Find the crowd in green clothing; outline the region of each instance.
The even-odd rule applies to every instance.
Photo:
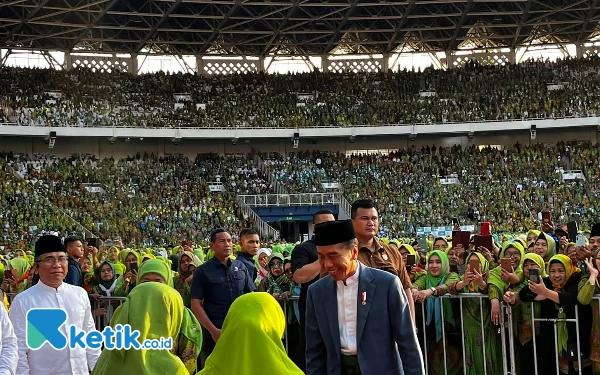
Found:
[[[598,73],[600,58],[592,56],[578,59],[569,58],[555,62],[530,60],[519,64],[493,65],[487,66],[472,62],[461,68],[446,70],[427,69],[422,72],[406,71],[370,73],[326,73],[278,74],[252,73],[208,76],[181,73],[133,75],[119,71],[97,72],[82,68],[69,70],[31,69],[4,67],[0,68],[0,101],[3,105],[2,117],[22,125],[51,126],[116,126],[165,128],[184,127],[260,127],[287,128],[424,123],[436,123],[543,118],[597,116],[600,112],[600,98],[595,89],[600,83]],[[559,90],[550,90],[547,84],[563,85]],[[435,92],[434,96],[420,96],[421,91]]]
[[[503,302],[512,312],[512,324],[505,327],[513,332],[515,340],[512,349],[508,340],[504,344],[515,354],[514,361],[518,374],[534,374],[536,366],[539,374],[575,374],[580,364],[583,374],[600,374],[600,349],[597,338],[600,333],[600,320],[592,313],[598,311],[597,301],[592,302],[593,294],[599,292],[597,278],[600,267],[600,224],[595,224],[585,236],[586,246],[578,246],[569,239],[566,227],[555,227],[551,223],[543,224],[541,230],[534,230],[514,236],[508,235],[494,235],[493,249],[475,248],[473,235],[467,243],[452,243],[449,238],[428,236],[427,247],[422,250],[414,239],[405,239],[417,248],[417,264],[412,267],[413,297],[417,303],[417,318],[418,336],[426,354],[429,374],[502,374],[506,370],[503,364],[501,331],[507,319],[501,308]],[[553,319],[575,319],[577,310],[579,321],[579,333],[574,323],[558,322],[557,348],[554,344],[553,323],[545,321],[532,326],[532,313],[536,318]],[[393,239],[389,244],[395,246],[406,260],[406,254],[415,254],[414,246]],[[465,294],[461,300],[435,297]],[[538,279],[534,278],[532,269],[537,270]],[[580,361],[576,349],[579,339]],[[534,356],[534,339],[537,352]]]
[[[416,233],[417,227],[443,227],[456,217],[465,225],[489,220],[500,233],[523,232],[539,221],[542,209],[551,209],[557,222],[566,223],[576,214],[587,228],[599,218],[594,198],[600,187],[597,160],[600,155],[600,147],[589,142],[560,142],[549,144],[516,145],[509,147],[429,147],[403,149],[384,155],[344,155],[337,153],[303,151],[285,155],[261,154],[269,172],[288,194],[338,191],[323,183],[339,183],[348,202],[367,195],[376,202],[381,217],[380,236],[407,236]],[[252,219],[240,211],[235,194],[267,194],[276,192],[264,172],[253,162],[253,155],[231,155],[199,154],[194,161],[182,155],[155,156],[138,154],[121,160],[80,155],[60,159],[50,155],[29,156],[6,154],[0,162],[0,206],[0,227],[5,231],[2,245],[21,249],[38,234],[51,233],[87,235],[93,233],[104,239],[115,239],[118,235],[139,246],[182,242],[187,239],[205,243],[209,227],[220,226],[229,228],[236,234],[241,227],[252,225]],[[581,169],[587,181],[562,181],[561,170]],[[227,193],[209,192],[208,183],[221,182]],[[90,193],[83,184],[98,184],[104,193]],[[441,184],[440,177],[455,176],[460,184]]]
[[[99,160],[89,156],[76,156],[60,159],[50,155],[20,156],[8,154],[8,165],[0,161],[4,178],[0,184],[8,186],[1,192],[6,212],[0,218],[6,232],[5,244],[15,246],[45,231],[71,234],[75,228],[78,235],[93,233],[104,239],[116,240],[118,236],[122,236],[132,243],[142,246],[148,244],[159,245],[190,240],[204,242],[210,227],[222,226],[236,232],[242,227],[251,224],[250,218],[240,211],[235,201],[235,193],[257,193],[251,185],[244,189],[244,183],[260,184],[251,169],[247,175],[240,171],[236,163],[247,159],[217,157],[217,162],[209,155],[199,156],[195,162],[179,155],[170,155],[159,158],[146,154],[116,161],[111,158]],[[208,185],[220,179],[226,188],[226,193],[211,193]],[[102,187],[103,192],[89,192],[86,183]],[[26,204],[34,199],[38,205]],[[24,190],[26,194],[19,194],[20,189]]]

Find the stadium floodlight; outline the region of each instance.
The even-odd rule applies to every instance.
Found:
[[[531,140],[535,140],[536,139],[537,131],[537,127],[534,123],[532,126],[531,124],[530,134],[530,138]]]

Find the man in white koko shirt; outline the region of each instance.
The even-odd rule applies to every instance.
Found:
[[[2,298],[0,298],[0,375],[13,375],[16,371],[18,359],[18,351],[17,340],[7,312],[2,303]],[[3,294],[0,291],[0,297]]]
[[[59,238],[52,235],[47,235],[39,238],[35,246],[35,261],[34,266],[39,275],[39,282],[32,287],[18,294],[12,302],[9,314],[17,337],[18,345],[18,358],[17,375],[88,375],[93,369],[102,350],[77,347],[71,350],[68,346],[63,349],[57,350],[47,341],[38,350],[30,350],[27,345],[27,336],[26,332],[28,311],[35,308],[48,308],[61,309],[66,312],[66,322],[61,326],[60,330],[64,337],[68,337],[67,327],[74,325],[78,331],[90,332],[95,330],[89,299],[87,293],[83,288],[67,284],[63,282],[68,270],[68,257]]]

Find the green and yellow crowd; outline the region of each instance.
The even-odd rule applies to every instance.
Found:
[[[260,127],[287,128],[428,123],[469,122],[597,116],[600,112],[600,98],[594,89],[599,85],[598,71],[600,60],[596,55],[586,58],[569,58],[553,62],[541,60],[495,66],[472,63],[458,69],[364,73],[325,73],[279,74],[253,73],[205,76],[199,74],[165,73],[134,75],[118,71],[94,72],[90,69],[81,68],[68,71],[46,69],[0,68],[0,99],[3,109],[0,120],[22,125],[49,126],[113,126],[159,128],[194,127]],[[549,89],[548,85],[565,84],[558,90]],[[434,96],[421,97],[421,91],[434,92]]]

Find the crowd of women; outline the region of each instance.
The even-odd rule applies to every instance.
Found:
[[[128,324],[144,333],[142,339],[149,339],[161,337],[172,337],[174,343],[169,355],[165,357],[155,351],[128,351],[126,361],[121,351],[108,351],[101,357],[94,370],[94,374],[109,374],[127,369],[137,372],[155,360],[162,361],[157,373],[165,369],[185,369],[185,372],[168,372],[180,374],[196,372],[197,358],[202,347],[202,331],[197,319],[190,309],[190,289],[195,269],[214,256],[214,252],[189,245],[164,248],[134,250],[124,247],[119,242],[118,246],[106,247],[99,250],[92,246],[85,246],[84,256],[80,261],[83,278],[83,287],[88,293],[93,307],[92,314],[96,321],[96,328],[101,331],[106,325]],[[269,293],[279,300],[281,304],[267,300],[262,297],[255,297],[259,304],[254,303],[254,310],[269,312],[262,323],[273,327],[274,332],[266,332],[263,337],[254,337],[267,346],[267,335],[278,337],[277,343],[271,343],[272,348],[280,349],[286,357],[281,338],[286,324],[297,329],[297,311],[290,302],[286,321],[283,317],[283,301],[300,292],[291,279],[289,255],[294,245],[276,245],[272,249],[262,248],[256,257],[258,291]],[[10,308],[8,296],[13,297],[34,285],[39,281],[34,265],[34,256],[31,251],[18,250],[5,256],[0,255],[0,277],[3,281],[0,299],[6,309]],[[243,307],[234,305],[230,309],[229,316],[247,312],[248,306]],[[165,284],[167,287],[138,287],[147,282]],[[215,356],[224,356],[228,351],[220,348]],[[172,317],[174,322],[161,323],[165,317]],[[225,347],[232,345],[235,338],[221,340],[229,343]],[[230,325],[237,325],[241,319],[238,315],[234,320]],[[153,372],[145,369],[146,375]],[[165,364],[165,358],[171,363]],[[275,303],[275,310],[270,303]],[[154,355],[162,358],[153,359]],[[215,373],[207,370],[207,374]]]
[[[491,249],[481,246],[475,235],[458,231],[450,238],[429,236],[425,243],[416,239],[381,239],[391,248],[400,253],[411,275],[413,297],[417,303],[416,326],[430,374],[503,374],[502,346],[506,345],[509,361],[514,361],[518,374],[567,374],[576,374],[580,366],[584,374],[600,374],[600,308],[594,295],[600,293],[600,285],[597,281],[600,267],[600,224],[593,225],[591,231],[571,240],[567,229],[546,222],[542,228],[515,236],[507,235],[493,236]],[[200,325],[190,310],[190,288],[195,269],[215,254],[190,244],[165,248],[129,249],[119,245],[98,249],[87,246],[81,262],[85,288],[94,304],[93,314],[100,330],[103,326],[127,323],[146,327],[149,337],[173,337],[172,361],[192,375],[202,343]],[[290,358],[304,354],[297,338],[299,310],[295,302],[284,302],[300,292],[293,280],[289,258],[295,245],[287,244],[261,248],[254,258],[258,291],[270,294],[280,302],[277,309],[270,308],[267,300],[262,308],[280,324],[287,325]],[[0,258],[0,272],[9,276],[4,278],[4,305],[9,308],[6,295],[21,292],[37,282],[31,252],[18,250]],[[101,357],[94,373],[107,374],[117,369],[119,351]],[[507,326],[501,304],[512,311],[512,326],[508,326],[515,338],[513,348],[500,332]],[[278,357],[283,349],[281,331],[277,340],[267,339],[274,351],[269,361],[276,357],[282,367],[287,360]],[[136,353],[128,357],[126,368],[134,370],[151,359]],[[234,303],[228,315],[229,325],[239,327],[242,321]],[[156,323],[165,315],[164,308],[180,322],[172,327]],[[166,284],[172,292],[166,292],[167,288],[137,288],[146,281]],[[221,348],[213,358],[226,361],[227,351]],[[119,301],[99,297],[127,297],[125,304],[119,307]],[[226,345],[237,345],[233,333]],[[460,301],[448,295],[464,296]],[[533,317],[548,320],[531,322]]]
[[[300,152],[287,155],[261,154],[267,168],[264,172],[254,164],[252,155],[227,155],[199,154],[194,161],[182,155],[168,155],[138,154],[119,160],[82,155],[62,159],[52,155],[21,155],[5,154],[0,162],[0,226],[4,231],[4,246],[15,249],[27,247],[38,234],[57,232],[66,235],[87,231],[106,238],[127,237],[134,246],[159,246],[188,239],[205,244],[209,229],[218,226],[228,228],[234,233],[252,224],[251,219],[241,211],[235,199],[236,194],[263,194],[276,192],[267,175],[272,175],[288,194],[327,192],[322,183],[335,182],[340,183],[348,202],[364,196],[372,197],[379,208],[383,223],[380,235],[385,237],[408,236],[415,233],[418,226],[443,226],[457,216],[466,224],[474,224],[478,219],[494,222],[498,231],[504,233],[521,233],[535,224],[542,209],[553,209],[561,223],[568,221],[571,214],[580,214],[582,222],[596,222],[597,210],[593,203],[600,175],[596,162],[600,156],[600,147],[589,142],[560,142],[499,148],[487,147],[413,147],[384,154],[352,155],[324,152]],[[559,168],[583,170],[587,180],[563,181]],[[208,182],[222,182],[228,193],[210,192]],[[441,185],[439,177],[456,175],[460,184]],[[103,192],[89,192],[84,183],[102,187]]]
[[[90,69],[57,70],[0,68],[0,99],[4,105],[0,112],[9,121],[24,125],[49,126],[201,127],[286,127],[378,125],[405,123],[435,123],[543,118],[597,116],[600,112],[600,101],[594,90],[598,85],[599,57],[593,56],[586,58],[560,60],[556,62],[542,61],[528,61],[518,64],[487,66],[473,63],[459,69],[365,73],[313,73],[272,75],[259,73],[205,76],[201,75],[156,73],[137,76],[121,72],[94,72]],[[422,90],[435,95],[425,97],[419,95]]]

